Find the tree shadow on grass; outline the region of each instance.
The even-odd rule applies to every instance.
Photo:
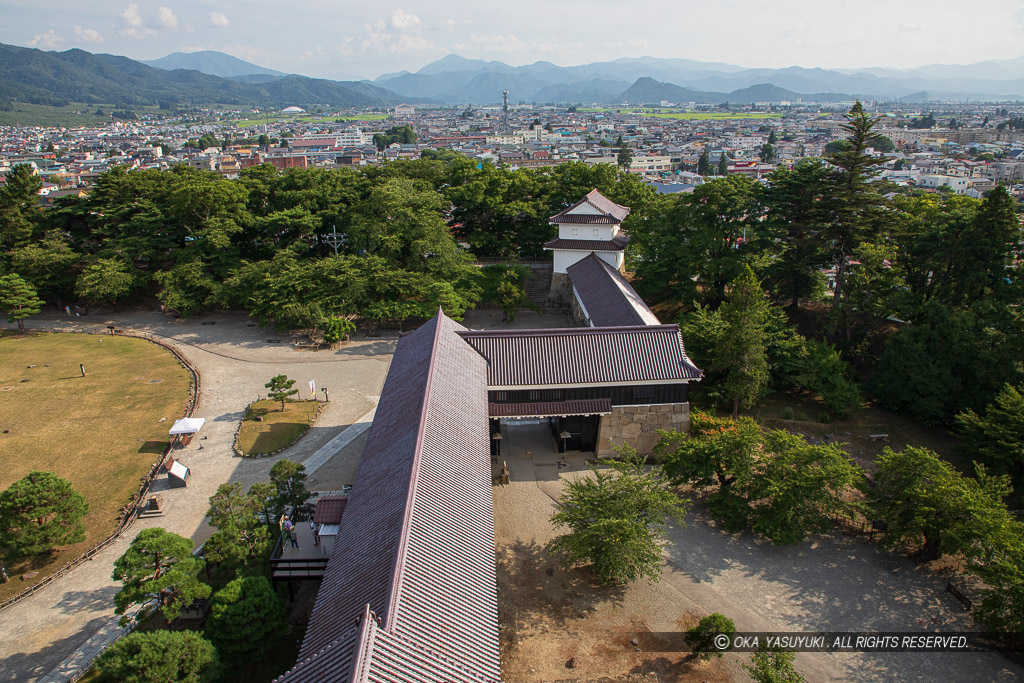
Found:
[[[167,446],[168,442],[164,440],[156,440],[152,441],[145,441],[138,450],[138,453],[143,454],[154,454],[158,455],[162,454],[164,450]]]
[[[535,626],[540,622],[560,628],[570,626],[573,621],[584,617],[600,603],[609,602],[622,605],[625,587],[609,587],[600,585],[588,567],[578,567],[567,570],[562,568],[543,546],[532,542],[517,541],[499,551],[497,569],[499,592],[499,614],[502,627],[514,631]]]

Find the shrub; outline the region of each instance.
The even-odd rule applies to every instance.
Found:
[[[114,642],[95,661],[95,667],[105,678],[123,683],[164,683],[168,681],[203,683],[216,680],[220,669],[217,653],[212,644],[198,633],[191,631],[154,631],[143,633],[133,633]]]
[[[715,612],[702,618],[698,624],[687,631],[685,639],[699,659],[709,659],[713,656],[721,657],[723,651],[732,650],[732,637],[736,631],[734,622],[720,613]],[[729,635],[727,647],[721,648],[715,637],[721,634]]]
[[[791,420],[795,419],[795,412],[793,408],[787,405],[782,412],[782,419]]]
[[[286,629],[285,608],[272,589],[269,581],[262,575],[236,578],[212,596],[210,613],[207,622],[207,634],[225,659],[234,662],[242,661],[267,649]]]

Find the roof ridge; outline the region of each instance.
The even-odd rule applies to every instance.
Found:
[[[468,330],[455,332],[462,338],[497,337],[509,337],[589,335],[601,335],[630,332],[675,332],[681,334],[678,323],[664,323],[657,325],[646,325],[642,324],[623,326],[554,328],[501,330]]]
[[[410,479],[405,508],[404,509],[398,549],[396,553],[388,602],[386,630],[393,629],[402,595],[402,583],[414,502],[415,503],[424,436],[428,415],[437,351],[443,323],[448,319],[440,307],[435,318],[435,326],[428,366],[422,405],[418,423],[412,462],[410,469]]]

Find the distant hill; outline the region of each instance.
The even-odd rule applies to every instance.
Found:
[[[285,73],[256,65],[217,51],[200,51],[188,53],[176,52],[155,60],[139,60],[144,64],[164,70],[185,69],[198,71],[205,74],[228,78],[258,74],[271,76],[284,77]]]
[[[321,105],[350,107],[390,106],[410,99],[404,96],[366,82],[340,82],[287,75],[264,83],[241,82],[202,73],[196,70],[163,70],[123,57],[105,54],[94,54],[78,49],[61,52],[51,52],[0,44],[0,103],[13,101],[62,106],[72,102],[107,104],[126,107],[152,105],[165,106],[215,104],[272,107]]]
[[[726,95],[719,93],[706,93],[668,83],[661,82],[649,77],[643,77],[638,79],[627,89],[619,95],[616,101],[640,104],[645,103],[657,103],[664,101],[676,103],[697,102],[704,103],[707,96],[715,97],[720,96],[724,99]]]
[[[640,89],[632,93],[628,101],[714,101],[723,94],[737,93],[730,101],[742,102],[796,100],[834,102],[853,98],[886,101],[907,99],[908,93],[930,92],[934,98],[940,93],[949,100],[1019,100],[1024,92],[1024,59],[989,61],[967,66],[933,65],[911,70],[869,68],[834,70],[812,68],[750,69],[724,63],[647,57],[618,59],[564,68],[544,61],[514,67],[503,63],[449,55],[413,73],[403,71],[379,76],[374,83],[403,95],[429,98],[452,104],[500,102],[502,90],[508,90],[512,102],[619,102],[617,93],[595,84],[602,81],[633,83],[643,78],[708,95],[684,97],[679,91],[663,90],[665,97],[654,97],[654,90],[635,100],[632,96],[644,94]],[[648,82],[639,88],[653,87]]]

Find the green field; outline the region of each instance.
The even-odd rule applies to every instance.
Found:
[[[137,490],[140,482],[169,441],[168,430],[175,419],[181,418],[188,398],[189,374],[167,350],[141,339],[93,335],[0,333],[0,433],[0,457],[0,490],[34,470],[50,470],[69,480],[86,498],[91,508],[85,518],[86,541],[50,555],[6,564],[12,581],[0,585],[0,601],[31,585],[32,581],[21,582],[16,577],[28,571],[39,571],[33,581],[40,580],[107,536],[115,527],[119,512]],[[86,376],[82,378],[79,363],[85,366]]]
[[[104,125],[115,121],[110,116],[111,112],[122,107],[109,104],[96,104],[74,103],[61,107],[12,102],[10,111],[0,111],[0,125],[54,127],[70,127]],[[136,115],[161,113],[170,115],[170,112],[162,111],[155,107],[129,107]],[[101,109],[107,114],[99,117],[95,113],[97,109]]]
[[[356,114],[337,116],[324,116],[307,114],[295,115],[284,115],[278,113],[269,115],[269,123],[320,123],[358,121],[379,121],[388,119],[388,115],[379,113]],[[253,119],[227,120],[224,123],[231,123],[239,127],[249,127],[267,124],[267,118],[251,118]]]

